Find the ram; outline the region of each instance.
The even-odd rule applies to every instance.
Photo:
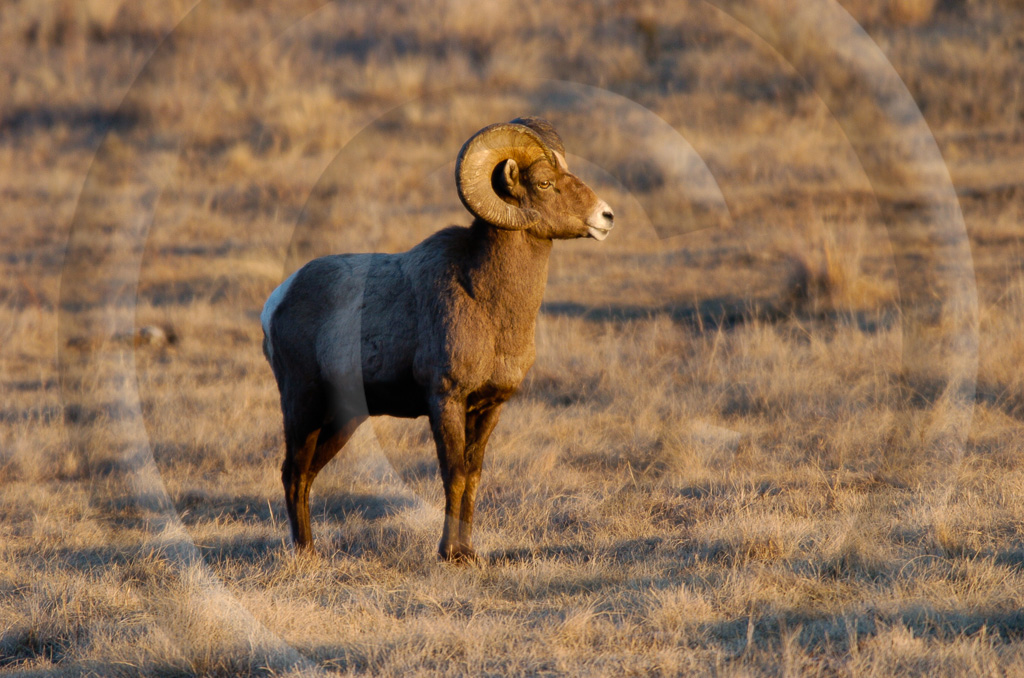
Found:
[[[298,551],[313,549],[308,498],[313,480],[368,416],[429,417],[445,493],[445,519],[438,552],[444,560],[470,561],[476,558],[472,543],[473,510],[486,445],[504,403],[514,394],[535,359],[535,323],[541,305],[553,240],[586,237],[603,240],[613,226],[613,210],[567,168],[563,143],[551,124],[535,117],[487,126],[466,141],[456,160],[456,180],[459,197],[475,218],[470,226],[442,229],[408,251],[397,254],[343,254],[314,259],[289,277],[270,295],[261,314],[264,337],[263,347],[280,389],[286,451],[282,475],[293,543]]]

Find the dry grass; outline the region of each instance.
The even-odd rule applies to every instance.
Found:
[[[808,2],[529,3],[513,14],[499,2],[239,3],[19,2],[0,6],[0,190],[4,203],[0,335],[0,671],[63,675],[839,675],[1014,675],[1024,671],[1024,376],[1023,174],[1021,11],[1011,0],[840,0],[891,60],[936,136],[943,163],[921,163],[917,119],[879,116],[876,95],[807,33]],[[284,274],[312,256],[335,251],[403,250],[444,224],[467,221],[451,184],[454,155],[468,134],[488,123],[528,113],[549,116],[564,133],[573,164],[615,208],[621,225],[607,242],[559,242],[537,331],[538,360],[492,439],[479,502],[480,566],[459,569],[434,560],[442,494],[424,421],[373,420],[317,480],[312,512],[321,558],[296,558],[290,553],[279,473],[282,445],[276,389],[260,350],[259,308]],[[926,201],[947,170],[958,192],[968,239]],[[681,152],[666,124],[679,131],[696,153]]]
[[[859,22],[871,25],[883,22],[891,26],[902,27],[916,27],[933,20],[939,0],[839,0],[845,9]]]

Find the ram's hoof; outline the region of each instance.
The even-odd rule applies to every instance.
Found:
[[[315,558],[319,557],[319,553],[311,541],[304,543],[294,543],[293,547],[294,553],[297,557],[310,558]]]
[[[455,564],[474,564],[480,561],[475,550],[469,547],[455,546],[449,549],[443,548],[439,550],[439,556],[441,560]]]

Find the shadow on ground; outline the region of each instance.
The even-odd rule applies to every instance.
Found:
[[[675,303],[652,306],[611,304],[605,305],[589,305],[572,302],[549,302],[542,306],[541,312],[551,316],[578,317],[595,323],[627,322],[665,316],[677,323],[698,331],[727,330],[752,321],[777,322],[790,318],[856,326],[862,332],[873,333],[893,327],[899,318],[896,310],[837,312],[833,311],[815,312],[801,310],[799,304],[762,299],[751,299],[725,296],[691,303]]]

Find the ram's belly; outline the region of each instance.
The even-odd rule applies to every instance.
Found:
[[[408,418],[414,418],[428,414],[427,402],[424,388],[413,379],[410,372],[406,377],[384,382],[364,382],[364,390],[369,416],[385,415]]]
[[[427,389],[415,379],[411,370],[399,372],[389,372],[386,379],[364,380],[364,390],[369,416],[385,415],[412,418],[428,415]],[[487,380],[475,387],[471,387],[467,399],[467,410],[472,411],[488,408],[506,401],[515,393],[533,360],[520,359],[501,365]]]

